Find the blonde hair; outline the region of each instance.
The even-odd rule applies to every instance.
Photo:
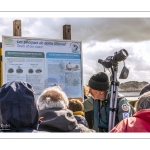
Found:
[[[90,87],[88,85],[84,85],[84,95],[87,97],[89,95],[89,91]]]

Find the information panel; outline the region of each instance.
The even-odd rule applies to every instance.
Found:
[[[55,40],[45,39],[22,37],[6,36],[2,36],[2,46],[3,68],[3,84],[7,82],[16,81],[24,81],[30,83],[33,87],[35,91],[36,95],[40,95],[45,88],[50,87],[56,85],[60,85],[69,98],[83,98],[82,67],[82,54],[81,52],[82,42],[77,41],[63,40]]]

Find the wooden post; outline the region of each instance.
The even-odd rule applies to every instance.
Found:
[[[68,40],[71,40],[71,25],[67,24],[66,23],[63,27],[63,39],[66,40],[64,39]]]
[[[13,23],[13,36],[22,36],[21,29],[21,20],[14,20]]]

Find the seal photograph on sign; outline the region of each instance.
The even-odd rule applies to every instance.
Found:
[[[12,69],[11,67],[9,70],[8,68],[8,73],[13,73],[14,71],[13,67]]]
[[[72,71],[76,71],[79,70],[79,66],[75,64],[76,65],[73,65],[69,62],[70,63],[66,64],[66,70]]]
[[[33,69],[29,69],[28,72],[29,73],[33,73]]]
[[[42,71],[41,69],[38,69],[34,72],[39,73],[43,72]]]
[[[19,65],[16,71],[18,73],[22,73],[23,71],[20,67]]]

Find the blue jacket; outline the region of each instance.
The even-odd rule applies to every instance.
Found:
[[[34,91],[31,85],[26,82],[18,81],[12,81],[14,82],[7,83],[3,85],[0,89],[0,128],[1,132],[35,132],[33,131],[37,130],[38,124],[38,120],[39,114],[38,116],[38,111],[35,98]]]

